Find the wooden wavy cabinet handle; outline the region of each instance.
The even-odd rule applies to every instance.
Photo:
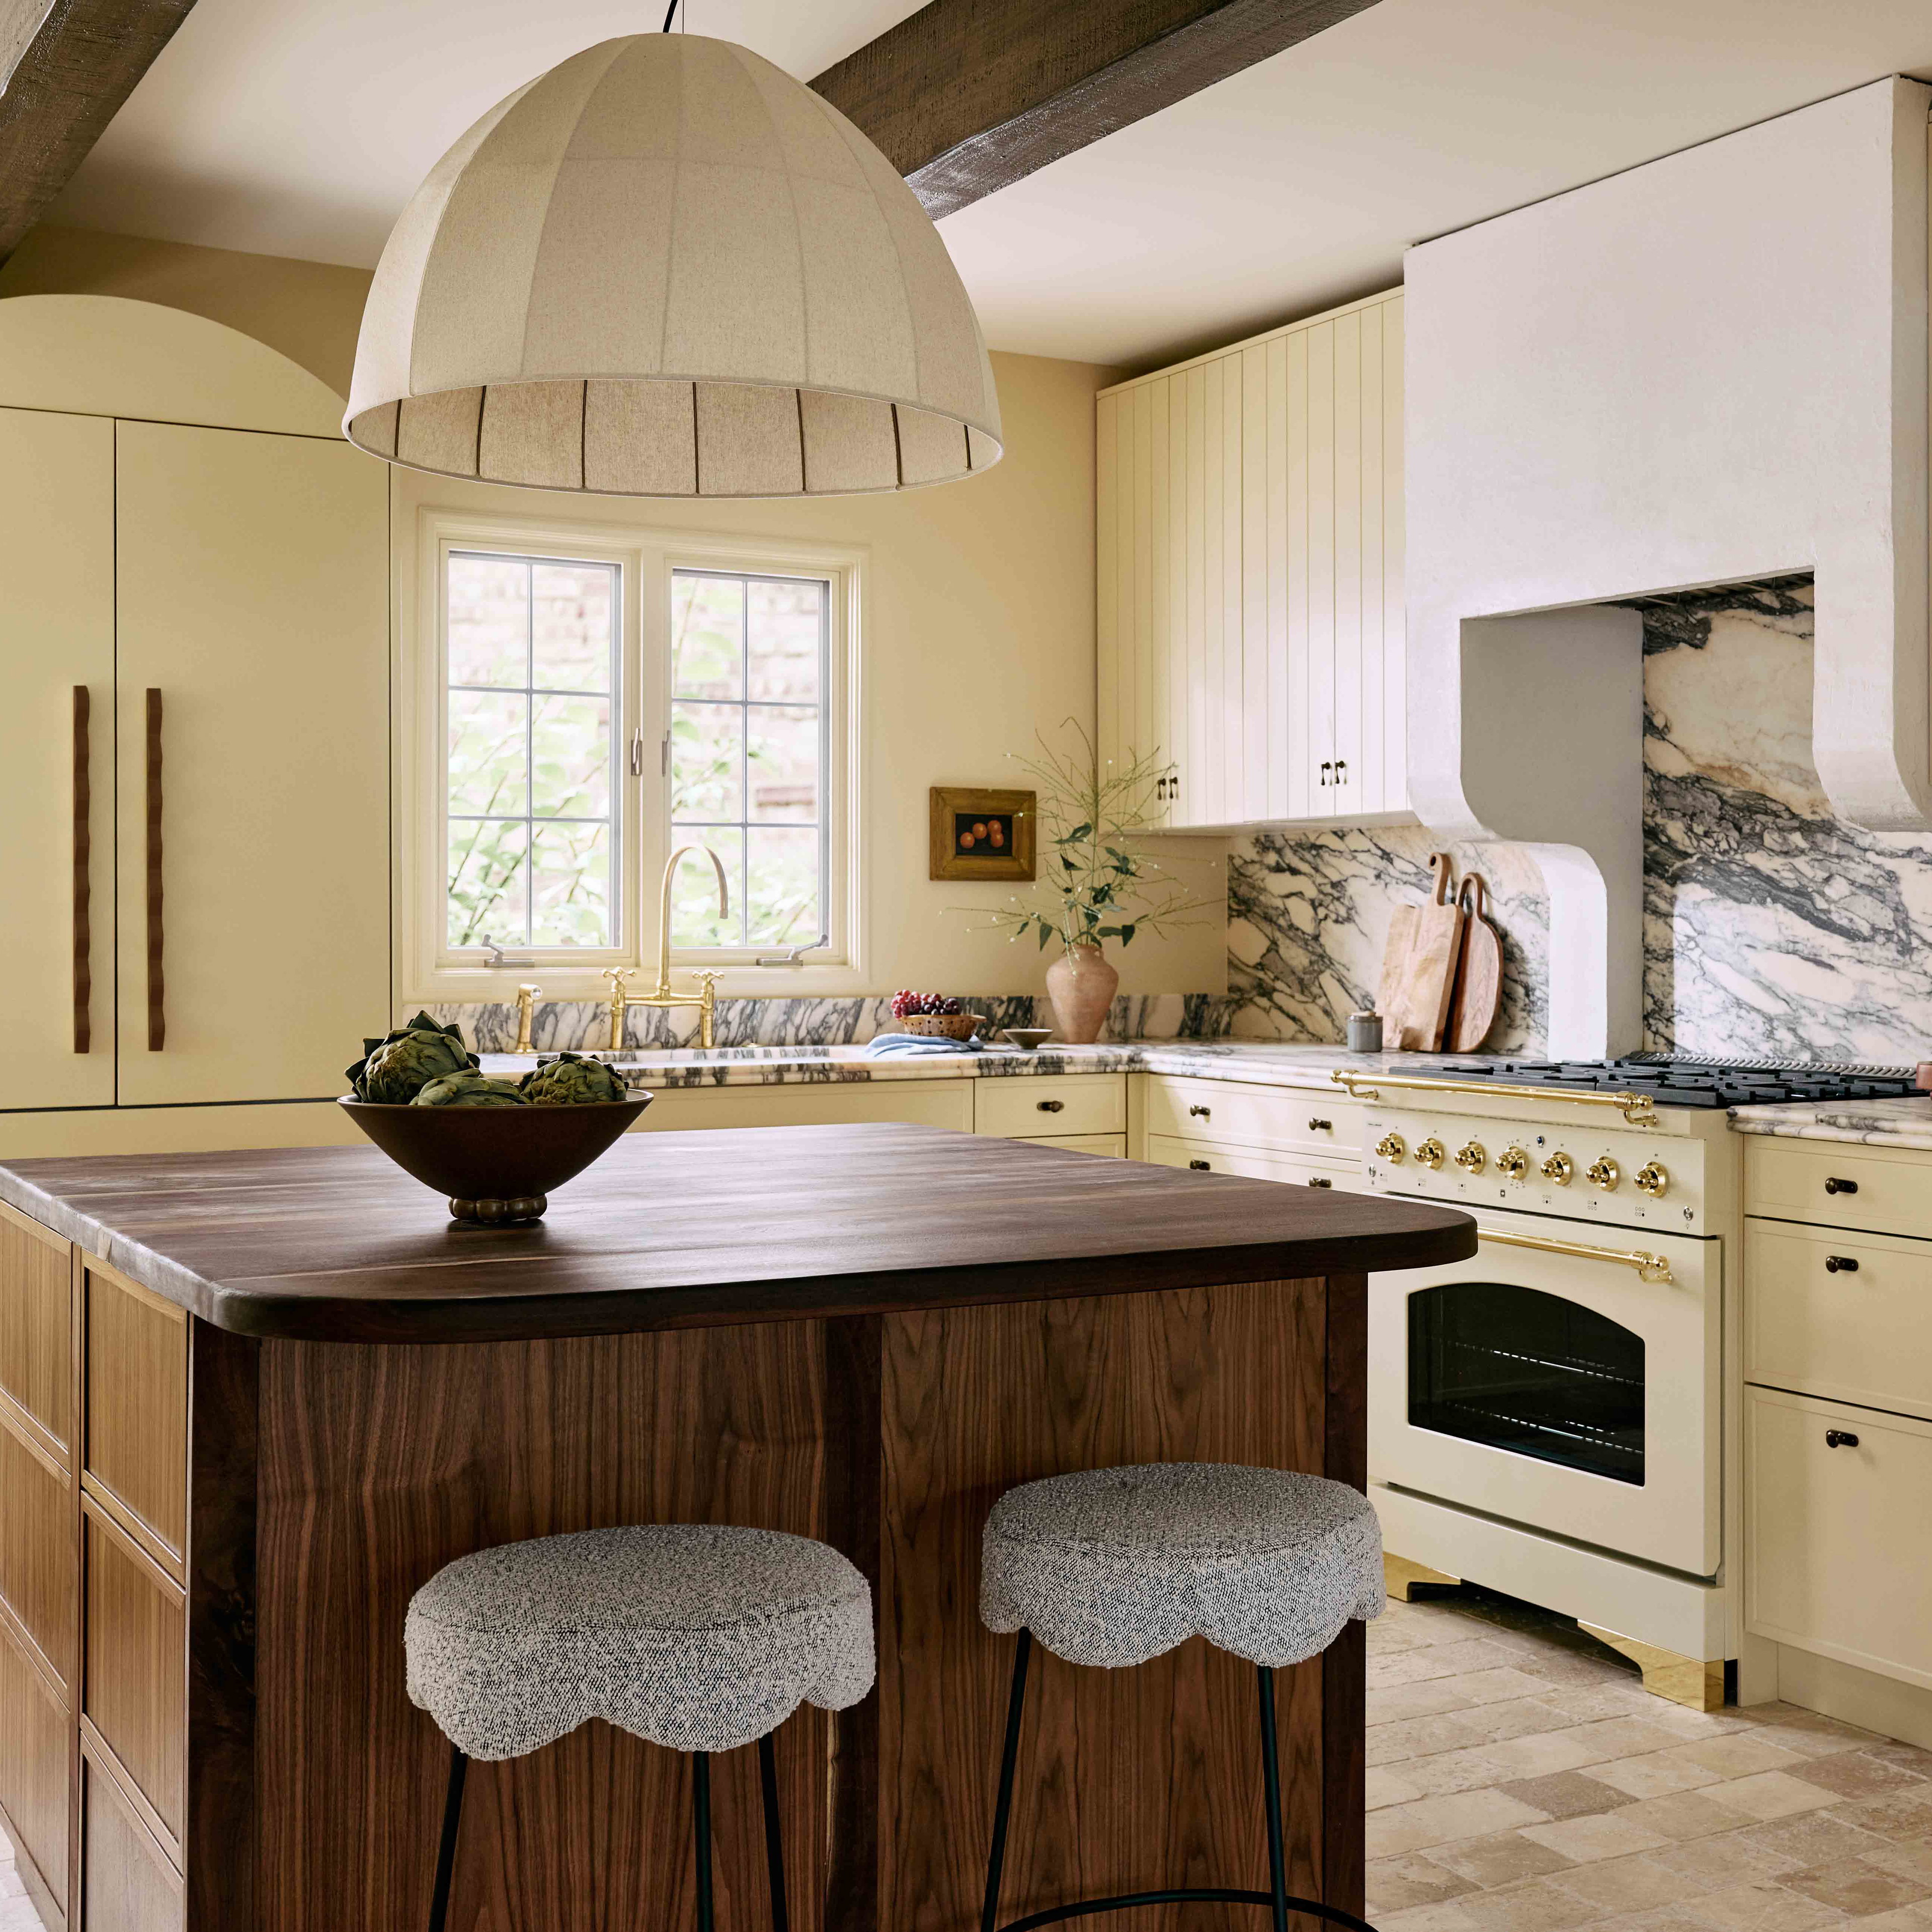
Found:
[[[73,1052],[83,1055],[91,1052],[91,696],[88,686],[76,686],[72,690],[72,963]]]
[[[163,695],[160,688],[150,687],[146,690],[146,892],[147,935],[148,1048],[152,1052],[164,1050],[166,1035],[164,896],[163,781]]]

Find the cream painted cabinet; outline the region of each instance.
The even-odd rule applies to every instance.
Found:
[[[1402,565],[1402,296],[1398,290],[1102,393],[1096,402],[1096,475],[1100,738],[1103,759],[1159,754],[1176,767],[1161,822],[1177,830],[1266,821],[1345,821],[1406,811]]]
[[[0,1110],[105,1106],[115,1100],[113,978],[114,424],[108,419],[0,408],[0,974],[9,1037],[0,1062]]]
[[[327,1098],[340,1090],[346,1058],[388,1015],[387,487],[384,467],[339,440],[163,424],[117,424],[120,1100],[122,1104]]]

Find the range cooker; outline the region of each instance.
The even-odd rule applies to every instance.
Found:
[[[1726,1110],[1733,1106],[1890,1097],[1917,1090],[1906,1070],[1625,1059],[1605,1062],[1464,1061],[1333,1077],[1364,1102],[1365,1183],[1370,1190],[1464,1207],[1482,1229],[1478,1256],[1444,1268],[1370,1277],[1369,1473],[1388,1550],[1417,1572],[1482,1582],[1568,1615],[1656,1669],[1646,1681],[1690,1703],[1720,1702],[1730,1666],[1746,1652],[1739,1597],[1741,1349],[1736,1270],[1742,1231],[1741,1158]]]

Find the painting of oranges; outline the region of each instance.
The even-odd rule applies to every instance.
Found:
[[[1033,880],[1035,876],[1034,833],[1036,796],[1031,791],[932,788],[930,876],[934,879]]]

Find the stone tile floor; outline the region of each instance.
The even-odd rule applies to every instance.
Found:
[[[1633,1666],[1567,1622],[1508,1598],[1466,1590],[1408,1604],[1394,1603],[1368,1630],[1367,1915],[1383,1932],[1810,1932],[1856,1922],[1858,1932],[1932,1932],[1932,1754],[1781,1703],[1699,1714],[1648,1695]]]
[[[1395,1604],[1368,1629],[1368,1913],[1382,1932],[1811,1932],[1856,1922],[1857,1932],[1932,1932],[1932,1754],[1783,1704],[1697,1714],[1644,1693],[1633,1667],[1564,1620],[1506,1598],[1470,1590],[1411,1604]],[[0,1932],[38,1932],[39,1924],[0,1833]]]

